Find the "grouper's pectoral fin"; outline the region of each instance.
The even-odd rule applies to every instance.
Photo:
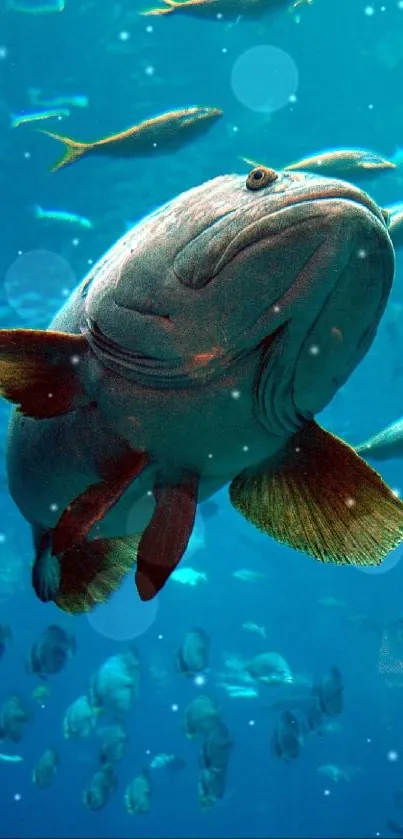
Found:
[[[185,551],[193,529],[196,512],[199,479],[198,475],[188,475],[175,485],[156,487],[154,491],[156,506],[153,517],[141,537],[137,555],[137,568],[135,578],[138,591],[142,600],[150,600],[160,591],[179,562]]]
[[[11,402],[17,404],[19,413],[37,419],[50,418],[64,414],[90,402],[80,380],[80,366],[89,350],[89,346],[84,336],[44,330],[16,329],[0,330],[0,395]]]
[[[109,475],[105,479],[91,485],[79,496],[71,502],[62,514],[53,532],[52,541],[52,554],[58,556],[85,539],[94,524],[104,518],[106,514],[117,502],[129,486],[140,474],[149,462],[149,458],[146,453],[132,450],[128,448],[122,457],[118,459],[108,471]]]
[[[233,506],[259,529],[283,543],[311,555],[320,561],[338,564],[379,565],[384,557],[403,540],[403,504],[384,482],[377,472],[370,467],[346,444],[313,422],[293,438],[288,452],[281,465],[270,472],[251,475],[240,475],[231,482],[230,495]]]

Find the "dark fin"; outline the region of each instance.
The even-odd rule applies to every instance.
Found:
[[[0,330],[0,395],[18,405],[18,412],[26,416],[37,419],[43,419],[62,415],[90,402],[83,389],[77,372],[80,362],[89,350],[89,346],[84,336],[51,331],[23,329]]]
[[[67,551],[60,559],[60,567],[61,571],[59,589],[54,599],[56,604],[64,611],[74,614],[91,611],[96,605],[107,601],[111,594],[121,586],[124,576],[134,567],[140,536],[127,537],[106,539],[95,539],[91,541],[84,541]]]
[[[403,504],[393,493],[378,474],[361,459],[347,444],[312,422],[299,434],[294,436],[283,464],[265,474],[236,477],[230,487],[230,498],[235,508],[257,527],[280,542],[311,555],[320,561],[338,564],[379,565],[384,557],[403,540]]]
[[[66,148],[64,156],[51,167],[49,171],[54,172],[71,164],[85,155],[93,147],[94,143],[83,143],[61,135],[44,130],[38,129],[44,134],[64,144]]]
[[[107,479],[91,485],[80,495],[70,503],[61,516],[53,533],[52,544],[52,554],[58,556],[76,544],[85,539],[93,525],[103,518],[119,499],[130,484],[137,478],[149,461],[148,456],[143,452],[128,450],[113,466]]]
[[[33,531],[35,550],[35,558],[32,570],[32,584],[38,598],[43,602],[47,602],[53,600],[58,590],[60,578],[60,568],[58,558],[52,556],[50,551],[51,543],[51,531],[43,529],[34,524]]]
[[[162,588],[185,552],[193,527],[195,518],[199,480],[199,475],[189,475],[176,485],[171,485],[155,488],[156,509],[152,518],[141,538],[137,558],[137,566],[135,579],[140,598],[145,601],[152,599]]]

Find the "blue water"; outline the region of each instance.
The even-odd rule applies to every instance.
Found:
[[[0,743],[0,750],[24,757],[18,764],[0,762],[0,835],[4,837],[343,837],[389,836],[386,819],[402,820],[393,799],[402,782],[403,739],[402,700],[403,681],[383,673],[379,636],[353,619],[365,614],[386,628],[402,614],[403,562],[393,561],[378,574],[321,565],[259,534],[230,507],[226,488],[216,495],[218,514],[204,521],[204,539],[183,563],[207,574],[207,580],[192,588],[170,580],[159,598],[159,609],[150,627],[136,639],[141,661],[141,688],[128,716],[129,746],[117,770],[119,787],[103,811],[88,812],[81,797],[96,768],[96,741],[64,741],[61,721],[69,704],[88,689],[90,678],[108,657],[124,651],[128,645],[96,632],[85,616],[72,617],[38,601],[30,587],[31,543],[29,529],[9,497],[2,466],[0,529],[0,623],[11,625],[14,639],[0,663],[0,704],[13,692],[20,693],[34,714],[19,744]],[[248,171],[238,156],[247,156],[276,168],[326,147],[365,147],[390,157],[403,142],[403,10],[397,0],[318,0],[298,10],[299,22],[286,12],[254,22],[207,21],[188,17],[146,18],[138,16],[141,0],[66,0],[64,12],[32,15],[8,7],[4,2],[0,12],[0,184],[1,192],[0,327],[44,327],[64,296],[127,227],[170,198],[218,174]],[[255,699],[232,699],[216,684],[226,654],[248,657],[268,649],[283,654],[294,673],[317,679],[333,664],[342,671],[346,702],[338,731],[308,738],[298,759],[288,764],[274,757],[270,743],[277,717],[265,708],[273,694],[263,686]],[[113,133],[159,112],[197,103],[222,107],[225,117],[206,136],[174,155],[148,160],[88,159],[51,176],[47,171],[62,149],[30,125],[10,129],[10,114],[40,110],[29,101],[28,88],[39,88],[44,99],[73,94],[88,96],[88,108],[71,107],[71,117],[42,126],[86,141]],[[388,306],[372,349],[318,420],[326,427],[354,444],[402,414],[403,291],[402,254],[397,252],[396,277]],[[203,689],[216,699],[233,739],[225,796],[209,814],[201,811],[197,798],[197,745],[183,735],[183,713],[188,702]],[[239,57],[259,44],[279,48],[290,56],[299,76],[294,98],[269,116],[241,104],[231,85],[232,68]],[[27,674],[24,665],[31,643],[53,622],[77,636],[77,652],[62,672],[49,678],[44,708],[31,695],[39,680]],[[173,780],[162,770],[154,771],[152,806],[147,816],[129,816],[124,807],[124,788],[154,755],[162,752],[179,756],[187,765]],[[200,625],[211,638],[211,656],[203,688],[176,672],[176,652],[187,629]],[[31,781],[32,767],[48,747],[56,748],[61,762],[52,787],[40,791]],[[370,194],[382,207],[403,199],[401,169],[368,184]],[[34,218],[33,206],[79,214],[92,220],[93,230]],[[38,251],[45,251],[50,261],[63,257],[56,301],[51,270],[47,278],[38,269]],[[336,783],[316,772],[323,763],[360,769],[349,781]],[[382,463],[380,472],[394,489],[402,488],[402,462]],[[244,567],[264,575],[258,582],[241,581],[232,575]],[[0,441],[4,448],[9,407],[0,403]],[[266,628],[267,641],[241,628],[248,620]],[[292,81],[280,74],[277,83],[281,93]],[[262,81],[251,74],[249,84],[264,92]],[[334,606],[318,603],[329,596],[339,602]],[[28,259],[23,270],[17,265],[20,253]],[[158,681],[155,668],[166,672]]]

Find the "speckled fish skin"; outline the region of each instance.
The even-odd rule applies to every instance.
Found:
[[[10,492],[27,521],[53,529],[66,506],[102,475],[102,464],[120,455],[123,439],[134,449],[152,453],[152,461],[93,530],[92,535],[115,536],[141,532],[149,522],[156,504],[150,494],[157,476],[161,484],[175,482],[184,470],[201,475],[197,500],[203,501],[246,468],[256,468],[282,451],[290,437],[328,403],[370,347],[390,292],[394,269],[394,254],[381,211],[366,194],[346,183],[303,173],[280,172],[275,182],[255,192],[246,187],[245,176],[224,175],[184,193],[142,221],[112,247],[80,285],[50,325],[53,330],[75,334],[84,329],[90,349],[76,369],[89,403],[62,416],[38,421],[13,413],[8,436],[8,471]],[[326,346],[320,365],[311,347]],[[262,342],[271,339],[262,368]]]

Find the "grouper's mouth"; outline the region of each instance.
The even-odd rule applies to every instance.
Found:
[[[218,357],[204,358],[200,364],[179,360],[157,358],[137,351],[128,349],[115,342],[104,334],[93,319],[86,317],[82,330],[92,350],[104,366],[135,382],[140,385],[158,388],[184,388],[199,387],[203,383],[208,383],[222,375],[234,363],[260,350],[260,345],[251,349],[229,350]],[[260,342],[261,348],[266,354],[282,333],[284,329],[283,325],[278,327]]]

